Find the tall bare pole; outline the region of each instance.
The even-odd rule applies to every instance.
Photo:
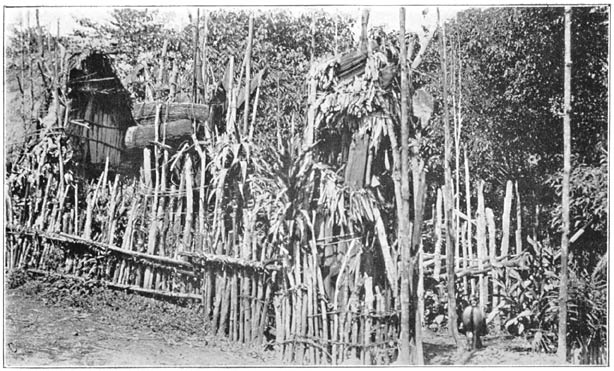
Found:
[[[446,42],[445,25],[439,18],[439,8],[438,10],[438,17],[442,34],[441,43],[441,49],[442,57],[441,62],[442,76],[444,112],[443,111],[444,129],[444,140],[445,144],[444,159],[445,185],[444,187],[445,215],[447,231],[446,236],[446,264],[447,278],[448,306],[449,330],[454,340],[458,345],[458,330],[456,327],[456,306],[455,291],[454,240],[455,234],[454,230],[453,211],[453,191],[452,178],[450,166],[451,154],[451,144],[448,107],[447,63]]]
[[[567,334],[567,307],[568,293],[567,289],[568,279],[568,268],[567,264],[570,226],[569,208],[570,200],[570,180],[571,164],[570,160],[571,154],[571,132],[570,125],[571,103],[571,70],[572,66],[571,53],[571,19],[572,11],[571,7],[565,6],[565,26],[564,41],[565,45],[564,66],[564,115],[563,124],[564,146],[564,157],[562,187],[562,213],[563,231],[561,239],[561,272],[559,298],[559,321],[558,344],[557,355],[562,362],[566,362],[567,348],[566,336]]]
[[[401,82],[401,101],[400,105],[401,145],[401,207],[399,221],[399,244],[401,259],[401,331],[400,335],[401,347],[400,345],[399,363],[408,364],[411,358],[410,339],[410,297],[409,270],[410,246],[409,199],[410,194],[409,181],[409,175],[410,171],[409,162],[409,140],[408,103],[407,99],[409,90],[407,58],[407,49],[405,46],[405,8],[401,7],[399,12],[400,20],[399,42],[400,48]],[[361,38],[361,45],[363,42],[366,49],[366,33],[363,33],[365,39]],[[365,17],[363,12],[363,26]]]
[[[21,114],[23,122],[24,132],[27,137],[31,122],[30,121],[29,116],[26,120],[26,105],[25,88],[26,90],[25,81],[25,62],[26,48],[30,49],[29,48],[29,30],[23,30],[23,19],[20,19],[20,28],[22,32],[20,36],[21,46],[21,58],[20,81],[21,103]]]
[[[361,52],[363,53],[367,53],[368,49],[368,31],[367,26],[368,28],[369,14],[369,10],[368,8],[364,8],[362,12],[361,23],[361,33],[360,44]],[[402,8],[404,13],[404,8]],[[403,45],[405,44],[400,44]]]
[[[253,14],[250,13],[249,20],[249,29],[248,34],[246,54],[245,73],[246,78],[245,81],[245,92],[244,115],[244,119],[242,133],[243,136],[247,136],[248,132],[249,118],[249,99],[250,95],[251,73],[251,57],[253,34]]]
[[[199,63],[198,64],[199,56],[199,19],[200,15],[199,13],[199,9],[197,8],[196,18],[195,19],[193,33],[193,66],[192,89],[192,102],[197,103],[198,89],[197,87],[198,83]]]
[[[202,60],[201,62],[202,66],[202,70],[201,74],[203,86],[202,95],[202,103],[206,104],[208,100],[207,92],[208,80],[208,75],[207,71],[208,63],[207,51],[208,33],[208,15],[205,9],[204,20],[204,33],[202,47]]]
[[[37,28],[37,34],[38,42],[39,52],[41,63],[44,56],[43,35],[42,29],[40,25],[39,11],[38,7],[35,11],[35,16]]]

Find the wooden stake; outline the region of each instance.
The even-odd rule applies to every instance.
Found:
[[[98,195],[102,184],[104,187],[103,179],[106,179],[109,166],[109,160],[107,156],[104,170],[100,177],[92,197],[87,204],[86,218],[83,236],[87,239],[91,238],[91,228],[93,213],[95,207],[98,199]]]
[[[511,181],[507,181],[506,186],[506,192],[504,201],[504,205],[502,221],[502,232],[503,234],[501,244],[501,251],[502,255],[508,255],[509,251],[509,240],[510,222],[510,218],[511,206],[513,195],[513,185]]]
[[[190,157],[186,155],[184,170],[186,193],[186,212],[184,229],[183,234],[182,246],[181,251],[193,251],[192,240],[191,241],[193,210],[193,191],[192,187],[193,183],[192,176],[192,163]]]
[[[486,207],[486,216],[488,228],[489,242],[489,250],[490,262],[493,266],[497,260],[496,251],[496,242],[495,237],[496,233],[494,215],[492,209]],[[499,297],[500,289],[499,285],[495,284],[495,281],[499,279],[498,271],[495,269],[491,270],[491,275],[493,282],[493,291],[492,308],[497,308],[499,304]],[[501,328],[500,317],[498,313],[495,318],[495,327],[498,332]]]
[[[446,238],[447,259],[446,262],[448,278],[447,284],[448,302],[448,316],[450,323],[456,323],[456,305],[455,292],[454,257],[455,235],[453,217],[453,193],[452,178],[450,169],[451,145],[449,122],[448,101],[447,62],[445,24],[441,23],[438,9],[438,16],[439,26],[442,32],[441,43],[441,53],[442,57],[441,61],[444,109],[443,116],[444,116],[445,148],[444,170],[445,182],[444,193],[445,215],[447,229]],[[456,326],[450,326],[450,332],[456,344],[458,345],[458,331]],[[421,57],[420,53],[416,58],[415,62]],[[423,46],[421,46],[421,54]]]
[[[199,48],[199,10],[197,7],[196,19],[195,17],[193,32],[193,65],[192,88],[192,102],[197,104],[198,88],[198,74],[200,71],[198,59],[199,59],[198,46]]]
[[[433,277],[438,277],[441,270],[441,261],[440,252],[443,245],[442,236],[442,195],[441,188],[437,188],[437,194],[435,210],[435,223],[434,227],[435,231],[435,244],[434,248],[435,264]]]
[[[516,251],[515,249],[516,254],[521,254],[523,250],[522,247],[522,207],[520,195],[518,188],[518,183],[516,180],[515,184],[516,202],[516,218],[517,224],[515,234],[515,239]]]
[[[246,137],[248,135],[249,113],[249,100],[250,94],[251,72],[251,57],[253,37],[253,15],[254,14],[250,13],[249,18],[249,27],[247,43],[246,53],[245,76],[246,76],[245,83],[245,93],[244,116],[244,120],[243,124],[242,137]]]
[[[464,146],[464,160],[465,182],[465,187],[466,209],[467,217],[468,221],[467,226],[467,234],[466,241],[467,241],[463,255],[464,257],[464,266],[466,269],[469,265],[470,260],[473,249],[472,244],[472,223],[470,223],[472,213],[471,212],[471,191],[470,182],[469,163],[467,151],[466,146]]]
[[[208,83],[208,75],[207,71],[208,61],[207,51],[208,33],[208,14],[206,10],[204,12],[204,34],[202,46],[202,62],[201,60],[202,68],[201,75],[203,84],[202,89],[202,103],[206,104],[208,101],[207,91]]]
[[[477,247],[478,269],[483,269],[483,260],[486,255],[486,221],[484,199],[483,193],[484,181],[480,181],[478,187],[478,199],[477,222]],[[486,285],[483,276],[479,276],[479,293],[480,307],[485,309],[486,295]]]

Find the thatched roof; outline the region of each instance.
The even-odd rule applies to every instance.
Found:
[[[69,59],[69,68],[70,72],[68,86],[72,94],[117,94],[124,95],[128,98],[130,97],[129,93],[123,86],[119,79],[108,55],[101,51],[97,50],[86,50],[73,54]]]
[[[315,104],[317,108],[316,113],[315,126],[316,130],[336,130],[372,114],[388,110],[389,102],[385,97],[393,79],[397,74],[397,65],[388,60],[385,54],[377,51],[368,54],[359,50],[346,53],[338,57],[328,59],[314,65],[309,76],[317,81],[318,92]]]
[[[109,108],[117,112],[123,118],[119,124],[122,129],[135,125],[131,112],[132,106],[132,100],[129,92],[122,84],[112,64],[111,60],[107,54],[99,50],[93,49],[87,49],[72,55],[69,59],[69,66],[68,97],[73,100],[72,108],[80,109],[82,106],[87,104],[91,97],[95,97],[98,104]]]

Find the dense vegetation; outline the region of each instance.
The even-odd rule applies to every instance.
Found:
[[[556,261],[561,229],[562,109],[563,93],[563,8],[495,8],[463,11],[447,24],[451,92],[450,105],[459,108],[462,125],[458,143],[470,160],[472,180],[486,180],[486,198],[490,207],[502,209],[506,180],[518,181],[523,204],[522,217],[526,222],[526,230],[542,248],[532,250],[530,270],[512,274],[516,284],[506,286],[504,295],[512,303],[506,328],[515,335],[547,331],[542,349],[553,350],[555,344],[559,265]],[[584,230],[571,245],[572,285],[569,337],[574,344],[603,341],[607,324],[605,270],[607,248],[608,84],[609,7],[581,7],[574,8],[572,28],[573,61],[572,88],[572,234]],[[307,96],[306,80],[312,62],[357,47],[352,34],[353,19],[321,12],[298,16],[282,11],[257,11],[254,18],[253,71],[268,67],[270,72],[262,87],[255,142],[264,145],[277,136],[276,127],[281,127],[286,138],[295,124],[298,133],[306,118]],[[79,22],[85,28],[59,40],[68,52],[88,47],[112,51],[118,73],[136,101],[147,100],[147,86],[157,93],[155,99],[167,99],[170,89],[157,80],[162,44],[168,42],[167,56],[178,72],[176,101],[190,101],[193,67],[192,22],[180,32],[166,28],[164,20],[155,10],[118,9],[113,11],[111,24],[100,24],[84,19]],[[248,12],[217,10],[207,14],[207,55],[208,97],[213,95],[230,56],[241,62],[247,35]],[[415,82],[415,88],[424,88],[435,97],[435,117],[424,138],[423,158],[427,159],[427,206],[435,202],[436,190],[443,182],[443,137],[440,50],[432,46],[427,52]],[[300,220],[300,204],[309,188],[293,175],[300,172],[302,158],[295,159],[291,150],[278,155],[262,150],[263,156],[276,164],[275,169],[290,174],[275,184],[262,183],[262,187],[287,196],[283,201],[291,205],[293,216]],[[30,30],[15,30],[8,46],[7,76],[17,76],[22,72],[20,59],[28,48],[34,53],[42,39],[35,38]],[[380,42],[395,40],[397,34],[374,30]],[[253,167],[265,176],[268,170],[254,159]],[[439,45],[440,33],[436,33],[433,45]],[[453,169],[464,179],[463,168]],[[20,80],[19,89],[26,89],[25,81]],[[312,34],[317,48],[312,51]],[[477,197],[462,194],[462,189],[457,197]]]

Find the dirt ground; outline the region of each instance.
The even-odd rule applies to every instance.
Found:
[[[104,289],[82,295],[72,287],[58,286],[58,282],[42,285],[36,282],[26,284],[16,289],[5,289],[4,366],[32,367],[41,366],[63,367],[68,366],[206,366],[263,366],[282,365],[273,352],[264,350],[261,345],[238,344],[208,334],[206,327],[197,319],[201,317],[191,309],[179,310],[166,303],[161,304],[150,299]],[[522,339],[491,335],[484,339],[485,348],[472,353],[457,350],[451,338],[444,334],[427,331],[423,340],[426,365],[557,365],[556,356],[531,352],[527,343]]]
[[[561,365],[555,354],[536,353],[532,351],[527,341],[522,338],[516,338],[504,335],[487,335],[482,339],[484,347],[474,352],[470,352],[457,349],[452,338],[444,333],[435,333],[426,329],[424,336],[424,345],[425,363],[428,365],[477,365],[484,366],[488,365],[499,366],[548,366]],[[465,335],[461,335],[461,340],[466,341]]]
[[[21,289],[5,290],[5,349],[4,366],[52,366],[56,367],[71,366],[141,366],[256,366],[270,364],[273,352],[264,353],[261,347],[233,343],[207,334],[200,324],[194,324],[194,331],[176,328],[170,330],[148,321],[140,321],[135,317],[141,317],[135,311],[111,306],[88,308],[67,306],[62,302],[52,304],[40,297],[26,293]],[[139,298],[146,301],[151,299]]]

